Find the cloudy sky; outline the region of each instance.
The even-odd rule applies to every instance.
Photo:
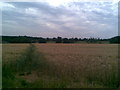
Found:
[[[64,37],[78,37],[82,38],[86,37],[90,37],[109,38],[118,35],[118,22],[117,18],[118,14],[117,8],[118,8],[117,4],[118,4],[116,0],[114,1],[98,1],[90,2],[88,1],[84,2],[77,0],[42,0],[38,2],[0,2],[0,7],[2,11],[2,35],[21,35],[46,37],[55,37],[59,36]]]

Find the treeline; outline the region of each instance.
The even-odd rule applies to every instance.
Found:
[[[110,39],[109,40],[110,43],[116,43],[120,44],[120,36],[115,36],[117,37],[114,37]]]
[[[52,38],[48,38],[36,37],[22,36],[1,36],[2,38],[2,43],[84,43],[82,42],[87,43],[101,43],[105,42],[112,43],[120,43],[120,36],[118,36],[108,39],[93,38],[64,38],[60,37],[54,38],[56,37]]]

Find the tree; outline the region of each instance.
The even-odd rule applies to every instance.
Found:
[[[56,42],[57,43],[62,43],[62,38],[61,37],[57,37]]]
[[[63,43],[70,43],[69,39],[68,38],[64,38],[63,41]]]
[[[46,43],[47,41],[43,38],[39,38],[39,43]]]
[[[117,36],[112,38],[108,41],[111,43],[116,43],[120,44],[120,36]]]

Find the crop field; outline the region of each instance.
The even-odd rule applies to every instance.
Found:
[[[2,47],[2,55],[3,59],[2,57],[3,61],[3,65],[5,61],[6,62],[10,62],[7,60],[15,60],[17,57],[18,59],[21,54],[22,53],[23,53],[25,49],[28,45],[29,44],[3,44]]]
[[[104,88],[119,87],[118,74],[118,45],[116,44],[55,44],[48,43],[46,44],[3,44],[3,88],[55,88]]]

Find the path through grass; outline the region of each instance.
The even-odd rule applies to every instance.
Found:
[[[68,65],[65,67],[60,63],[58,61],[61,58],[56,59],[52,56],[52,60],[53,59],[57,60],[58,63],[58,65],[51,61],[46,59],[43,53],[42,53],[38,51],[43,49],[42,48],[38,49],[35,45],[31,44],[30,44],[26,50],[22,53],[20,57],[15,60],[11,60],[8,62],[3,63],[3,84],[3,88],[69,88],[73,87],[84,88],[99,88],[112,87],[116,87],[118,86],[118,82],[117,77],[116,68],[112,68],[114,69],[110,72],[109,72],[105,70],[101,70],[104,71],[102,75],[101,72],[98,67],[98,69],[94,69],[97,68],[92,66],[90,68],[86,69],[81,69],[82,71],[79,70],[75,72],[75,65],[74,63],[72,67],[71,65],[73,64]],[[89,61],[86,58],[86,62],[84,63],[82,60],[83,65]],[[85,70],[89,70],[83,75],[83,78],[81,74],[86,72],[85,71]],[[98,70],[95,72],[91,72],[92,70],[93,68],[93,71]],[[95,65],[99,65],[97,61]],[[45,50],[47,49],[49,47],[46,47]],[[70,63],[70,61],[68,58],[69,62],[67,63]],[[66,68],[69,66],[70,66],[70,68]],[[54,55],[55,57],[55,54],[52,54]],[[54,49],[49,49],[52,50]],[[62,48],[61,50],[63,50]],[[56,51],[58,52],[58,50]],[[51,51],[50,53],[52,53]],[[58,55],[60,54],[56,54]],[[66,61],[65,59],[64,61]],[[89,64],[91,65],[93,64]],[[95,57],[94,58],[95,60]],[[92,62],[89,62],[90,63]]]
[[[33,44],[30,44],[29,46],[24,53],[23,52],[19,58],[16,58],[16,60],[12,60],[8,62],[3,64],[2,68],[3,72],[2,74],[3,78],[2,79],[3,83],[2,84],[3,88],[14,88],[23,87],[27,87],[28,83],[27,82],[24,78],[20,78],[26,75],[32,74],[31,73],[35,68],[36,70],[37,63],[34,58],[35,48]]]

